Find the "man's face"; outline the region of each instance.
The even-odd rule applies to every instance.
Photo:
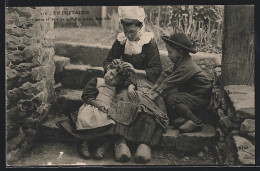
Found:
[[[178,62],[181,56],[179,52],[174,48],[171,46],[167,44],[166,43],[166,47],[168,52],[168,56],[173,63],[174,63]]]
[[[106,84],[110,86],[115,86],[119,84],[118,73],[117,75],[116,69],[109,69],[105,75],[104,78]]]

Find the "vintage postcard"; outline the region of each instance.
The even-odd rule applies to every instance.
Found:
[[[93,6],[5,7],[6,65],[6,167],[81,166],[138,166],[142,165],[163,166],[222,166],[255,165],[255,91],[254,68],[255,64],[254,33],[254,5],[145,5],[141,6]]]

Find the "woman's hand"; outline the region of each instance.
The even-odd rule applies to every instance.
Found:
[[[131,63],[126,62],[125,61],[122,65],[123,68],[128,70],[133,73],[135,73],[136,70]]]
[[[101,111],[105,113],[108,113],[108,108],[107,110],[104,106],[100,106],[98,109]]]
[[[114,59],[111,63],[115,65],[119,64],[121,61],[120,59]]]
[[[131,84],[130,86],[129,84],[128,90],[128,94],[129,98],[133,101],[137,100],[138,96],[137,92],[134,90],[135,86]]]
[[[160,95],[160,94],[154,91],[152,91],[148,93],[147,96],[149,99],[153,100],[157,99]]]

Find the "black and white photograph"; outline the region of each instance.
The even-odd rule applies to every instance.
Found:
[[[255,34],[254,5],[139,5],[135,6],[46,6],[5,7],[5,25],[6,119],[6,167],[52,167],[126,166],[255,166]]]

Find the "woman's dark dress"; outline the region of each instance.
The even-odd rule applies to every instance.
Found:
[[[108,114],[113,119],[116,121],[115,132],[116,135],[120,135],[127,139],[127,140],[139,143],[145,143],[151,145],[155,145],[159,143],[161,136],[165,129],[168,124],[168,119],[163,99],[159,97],[154,103],[145,95],[150,90],[154,83],[160,75],[162,70],[158,48],[156,44],[154,39],[151,39],[149,43],[143,45],[141,54],[131,55],[124,54],[124,45],[121,45],[119,41],[116,40],[111,49],[107,58],[104,62],[104,69],[106,69],[107,65],[115,59],[122,59],[123,61],[131,63],[135,69],[145,70],[146,74],[146,78],[139,78],[133,75],[132,79],[137,86],[137,91],[139,99],[136,103],[130,100],[127,93],[127,87],[117,93],[115,100],[110,107]]]

